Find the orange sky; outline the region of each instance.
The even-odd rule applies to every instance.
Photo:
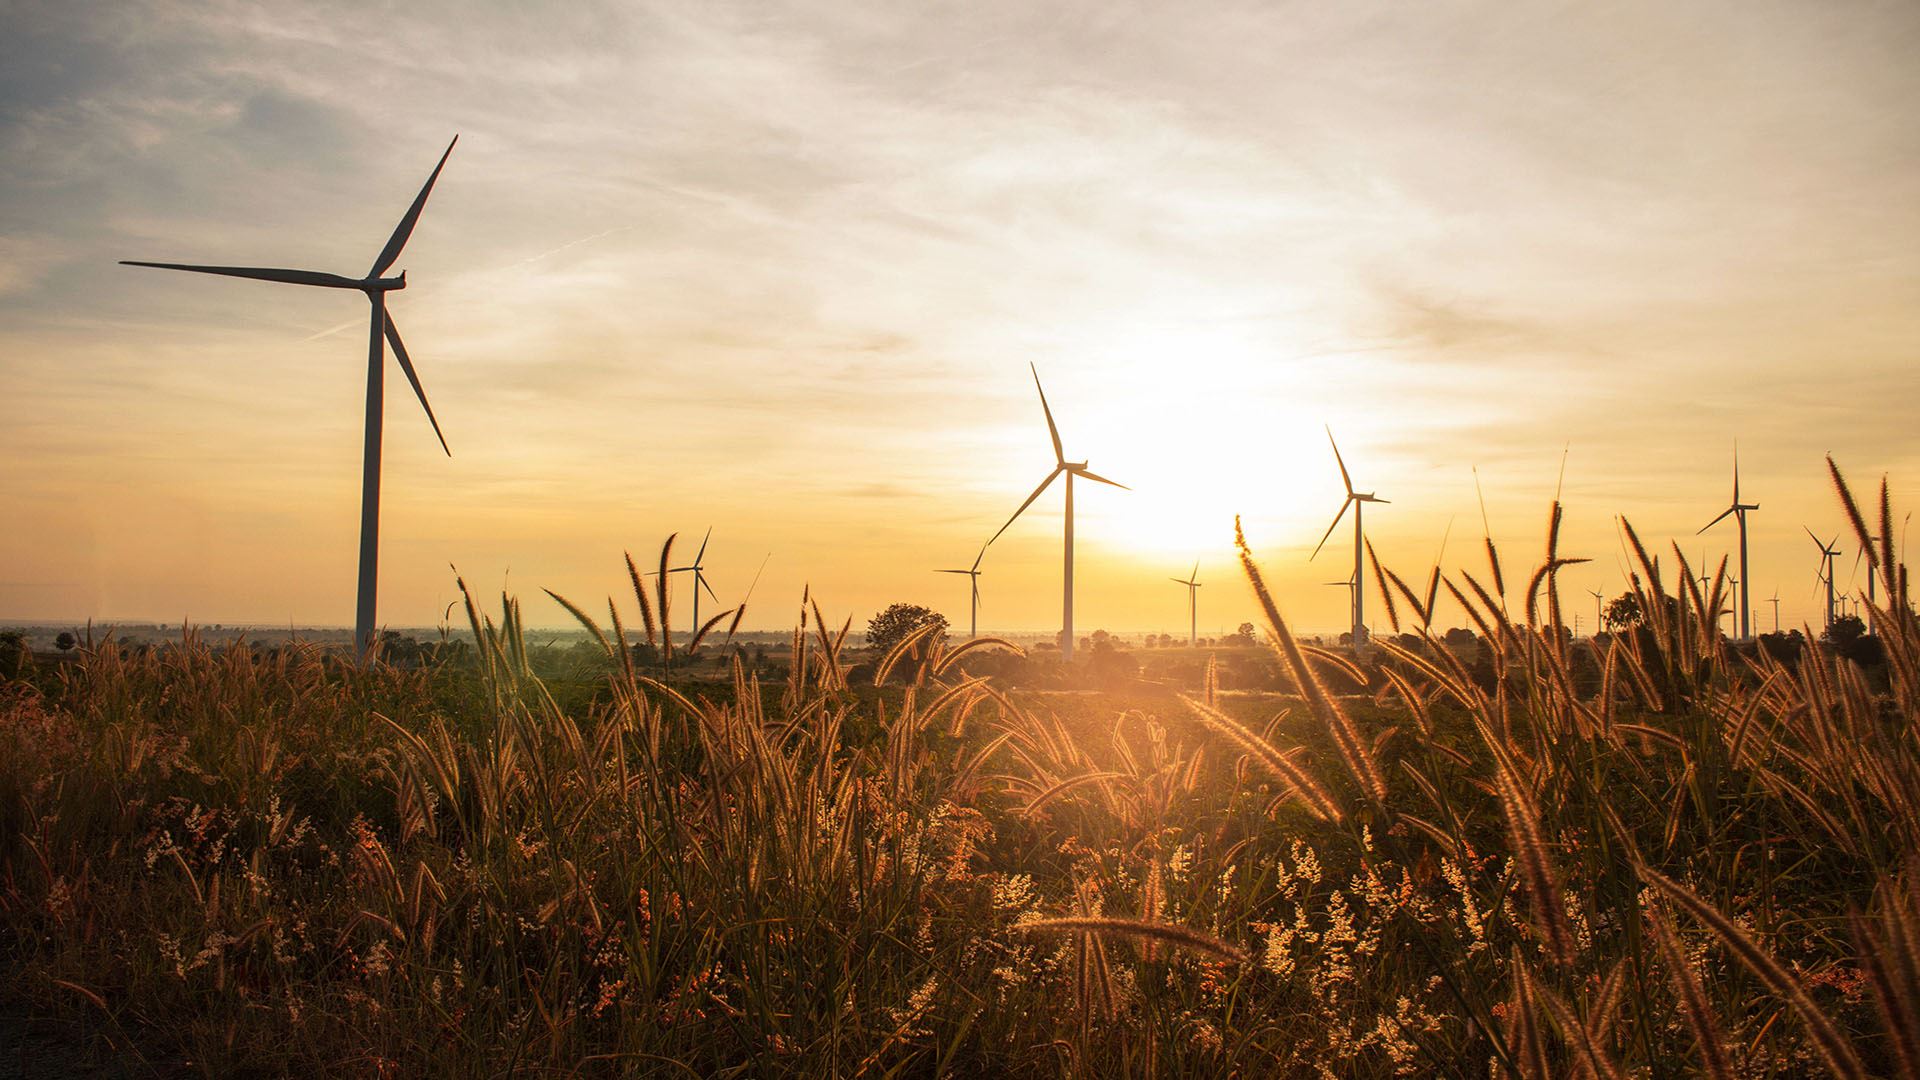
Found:
[[[1920,11],[1909,4],[906,5],[836,2],[528,7],[118,3],[13,5],[0,19],[0,618],[347,624],[352,614],[364,360],[364,302],[348,294],[119,268],[118,258],[362,270],[454,131],[462,138],[401,263],[414,285],[392,305],[456,456],[448,460],[390,367],[380,614],[393,625],[434,625],[453,594],[450,562],[481,587],[521,593],[534,624],[566,621],[539,587],[590,600],[622,588],[620,554],[714,527],[709,577],[730,603],[771,550],[747,625],[785,627],[806,582],[837,618],[911,599],[965,621],[965,580],[930,571],[965,564],[1052,464],[1026,364],[1038,364],[1070,455],[1135,490],[1079,487],[1079,629],[1183,630],[1185,591],[1166,579],[1201,561],[1203,634],[1252,616],[1229,547],[1236,512],[1301,626],[1344,625],[1345,544],[1306,560],[1341,497],[1322,425],[1333,425],[1358,485],[1393,501],[1367,517],[1382,557],[1422,577],[1451,522],[1450,565],[1477,556],[1476,464],[1496,537],[1516,564],[1534,560],[1565,448],[1568,548],[1597,560],[1564,578],[1570,591],[1624,585],[1615,514],[1717,560],[1734,533],[1691,534],[1726,504],[1732,444],[1740,442],[1758,596],[1779,590],[1785,622],[1817,617],[1808,526],[1840,530],[1821,455],[1913,493],[1920,310]],[[1047,495],[986,556],[983,627],[1045,629],[1059,620],[1059,498]]]

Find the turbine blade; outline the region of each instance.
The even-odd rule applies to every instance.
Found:
[[[984,557],[987,546],[984,543],[972,565],[969,572],[977,573],[980,564]]]
[[[1172,581],[1184,585],[1191,585],[1189,581],[1175,577],[1169,579]]]
[[[1065,465],[1064,451],[1061,438],[1053,419],[1037,374],[1037,368],[1030,364],[1042,404],[1056,456],[1057,465]]]
[[[710,526],[705,535],[699,549],[693,562],[694,567],[697,568],[701,565],[705,551],[711,536],[712,527]]]
[[[431,191],[458,138],[456,134],[410,207],[399,223],[369,272],[369,277],[378,277],[388,269],[397,259],[415,226]]]
[[[1735,512],[1735,507],[1730,507],[1704,526],[1697,530],[1696,535],[1702,534],[1719,522]]]
[[[1349,475],[1332,434],[1329,425],[1327,431],[1329,439],[1336,457],[1336,461],[1342,476],[1346,492],[1350,497],[1355,493]]]
[[[1197,579],[1198,559],[1193,569],[1190,573],[1190,580],[1197,584]]]
[[[937,572],[953,574],[970,574],[972,571],[957,569],[940,569],[933,572]]]
[[[997,539],[1044,491],[1050,484],[1052,480],[1065,469],[1057,466],[1021,505],[989,542]]]
[[[1738,505],[1740,501],[1740,496],[1738,450],[1737,441],[1735,445],[1734,456],[1733,487],[1733,504]]]
[[[358,289],[362,286],[360,282],[339,275],[294,269],[198,265],[122,260],[123,265],[157,268],[319,287]]]
[[[386,314],[384,327],[386,340],[392,347],[397,360],[422,406],[445,453],[450,457],[451,453],[417,374],[391,316]]]
[[[706,591],[710,598],[717,602],[717,595],[715,594],[703,573],[696,571],[695,575],[695,579],[698,585]]]
[[[1080,467],[1071,471],[1083,478],[1106,484],[1127,490],[1132,490],[1125,485],[1100,476]]]
[[[1345,511],[1353,501],[1350,496],[1342,505],[1326,532],[1310,557],[1310,561],[1315,558],[1344,516]]]

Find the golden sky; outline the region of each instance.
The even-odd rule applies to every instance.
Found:
[[[1058,3],[366,4],[25,2],[0,6],[0,619],[79,617],[339,625],[352,619],[364,374],[364,301],[345,293],[120,268],[123,258],[363,271],[454,131],[462,138],[401,262],[413,285],[391,303],[455,455],[445,459],[395,368],[389,366],[380,616],[391,625],[435,625],[453,594],[451,562],[480,587],[521,593],[534,624],[566,622],[539,587],[590,601],[622,587],[621,553],[712,529],[710,580],[730,603],[771,551],[747,625],[784,627],[808,582],[835,619],[910,599],[966,620],[964,566],[1052,465],[1027,363],[1038,364],[1070,455],[1135,490],[1078,486],[1078,630],[1183,630],[1186,592],[1166,579],[1201,561],[1203,634],[1252,615],[1230,557],[1236,512],[1301,626],[1344,626],[1345,543],[1307,561],[1342,492],[1322,426],[1332,424],[1358,485],[1393,501],[1367,515],[1382,558],[1422,578],[1451,522],[1450,566],[1477,556],[1476,464],[1509,566],[1533,563],[1565,450],[1566,548],[1597,560],[1563,579],[1575,598],[1625,582],[1615,515],[1718,559],[1735,533],[1691,534],[1726,505],[1736,439],[1752,516],[1756,596],[1780,595],[1785,622],[1816,618],[1813,546],[1801,529],[1840,530],[1821,455],[1912,497],[1920,471],[1920,8],[1910,3]],[[1057,490],[991,548],[983,568],[983,627],[1057,627],[1061,544]]]

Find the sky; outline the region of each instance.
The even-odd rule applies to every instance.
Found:
[[[1378,490],[1367,531],[1385,562],[1421,579],[1435,559],[1475,566],[1487,526],[1511,568],[1537,563],[1555,490],[1568,507],[1562,551],[1595,560],[1562,574],[1571,612],[1626,583],[1618,520],[1715,562],[1734,546],[1732,523],[1693,533],[1727,505],[1737,443],[1760,626],[1819,619],[1814,541],[1843,529],[1823,459],[1910,497],[1920,464],[1920,5],[1894,3],[1142,3],[870,2],[383,4],[0,0],[0,618],[348,625],[353,611],[365,370],[365,301],[348,293],[118,267],[123,258],[364,272],[452,135],[460,141],[397,268],[410,276],[390,305],[454,452],[447,458],[389,360],[379,597],[382,623],[432,627],[455,596],[453,566],[484,595],[513,591],[536,626],[568,621],[542,587],[592,606],[624,589],[623,550],[649,564],[670,532],[684,549],[712,527],[707,572],[723,604],[736,603],[765,559],[745,626],[787,628],[807,587],[835,621],[906,600],[967,620],[964,567],[1053,465],[1029,364],[1038,368],[1070,456],[1131,489],[1076,485],[1076,630],[1184,631],[1184,576],[1198,559],[1203,635],[1254,616],[1231,546],[1235,514],[1297,627],[1344,627],[1349,523],[1308,559],[1343,498],[1329,425],[1360,490]],[[982,628],[1037,630],[1060,625],[1061,503],[1057,485],[990,547],[982,564]],[[1845,536],[1838,584],[1865,585]]]

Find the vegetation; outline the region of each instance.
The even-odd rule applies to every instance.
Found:
[[[891,649],[902,640],[931,623],[935,628],[927,632],[937,640],[944,640],[949,625],[945,616],[924,606],[895,602],[869,620],[866,635],[868,645],[883,652]]]
[[[1423,591],[1376,565],[1393,623],[1371,667],[1297,642],[1243,543],[1241,553],[1288,696],[1227,692],[1210,663],[1192,694],[1007,691],[986,671],[1014,653],[1000,641],[946,645],[922,622],[850,684],[844,638],[808,600],[776,682],[734,651],[719,681],[667,676],[667,633],[631,574],[659,667],[642,661],[611,603],[609,628],[568,602],[599,648],[581,693],[535,673],[513,601],[494,620],[466,607],[478,648],[359,668],[313,648],[216,650],[197,638],[140,654],[88,641],[76,661],[0,689],[0,990],[40,1013],[61,1013],[123,1054],[187,1061],[209,1072],[487,1075],[526,1068],[586,1074],[1471,1075],[1913,1075],[1920,1062],[1920,627],[1889,539],[1869,549],[1887,587],[1873,675],[1827,640],[1737,651],[1717,631],[1725,571],[1701,585],[1676,547],[1673,590],[1630,525],[1639,627],[1574,645],[1561,619],[1557,505],[1538,569],[1510,579],[1490,541],[1485,569],[1433,574]],[[1431,627],[1442,594],[1460,606],[1479,633],[1443,635]],[[1870,530],[1835,470],[1836,487],[1863,542]],[[1877,536],[1895,535],[1883,484]]]

